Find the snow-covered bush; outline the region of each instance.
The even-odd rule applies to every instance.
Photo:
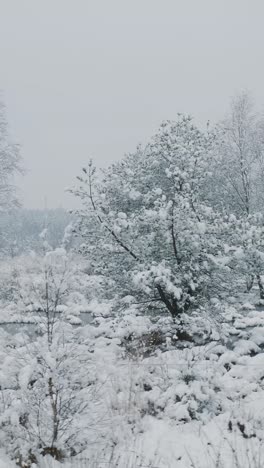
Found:
[[[81,346],[76,340],[71,326],[60,322],[54,329],[51,342],[44,336],[31,343],[16,348],[7,354],[8,368],[4,361],[6,381],[13,382],[13,390],[1,416],[1,430],[5,445],[12,458],[18,459],[21,466],[27,462],[37,460],[38,456],[49,454],[56,459],[61,459],[82,452],[89,437],[88,431],[95,422],[91,408],[95,405],[98,399],[95,388],[95,372],[85,346]],[[4,395],[10,392],[1,384]]]

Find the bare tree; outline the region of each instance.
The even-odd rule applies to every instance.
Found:
[[[8,126],[6,118],[6,113],[4,104],[0,102],[0,209],[1,211],[10,209],[18,206],[19,204],[17,196],[16,189],[14,182],[14,176],[22,172],[21,159],[19,146],[10,141],[8,130]]]
[[[38,260],[42,267],[38,279],[34,272],[32,286],[28,289],[24,282],[24,300],[40,307],[33,312],[38,315],[39,332],[34,339],[26,338],[10,352],[10,348],[6,350],[6,358],[13,362],[8,371],[15,377],[11,388],[3,389],[4,395],[10,396],[4,408],[2,417],[4,422],[0,428],[5,433],[5,447],[21,468],[28,468],[38,462],[39,457],[48,455],[58,460],[81,453],[85,447],[85,441],[90,438],[97,420],[97,414],[91,410],[98,401],[100,385],[95,384],[94,368],[88,346],[80,342],[78,332],[63,318],[58,309],[69,292],[69,284],[72,280],[69,262],[60,248],[53,252],[47,252],[42,260]],[[11,416],[15,410],[17,417],[15,425]],[[23,285],[17,281],[17,286],[20,291]]]
[[[248,92],[242,92],[234,97],[231,102],[231,108],[229,114],[225,120],[221,125],[222,135],[222,140],[219,146],[219,152],[216,156],[216,176],[214,179],[214,193],[217,199],[217,204],[221,203],[231,211],[243,215],[247,215],[260,209],[260,199],[263,199],[263,189],[259,179],[263,169],[264,139],[264,121],[261,115],[256,112],[252,98]]]

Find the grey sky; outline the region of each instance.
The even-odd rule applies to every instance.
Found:
[[[178,111],[192,113],[200,123],[221,118],[227,108],[230,96],[242,88],[249,88],[260,105],[264,104],[264,4],[262,0],[30,0],[0,0],[0,88],[8,108],[8,116],[13,133],[22,146],[24,160],[28,173],[20,183],[25,206],[42,207],[45,194],[50,207],[73,206],[72,196],[64,194],[64,188],[73,184],[75,176],[91,156],[100,167],[134,149],[138,142],[147,140],[163,119],[173,119]]]

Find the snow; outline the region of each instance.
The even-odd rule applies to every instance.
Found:
[[[130,190],[129,194],[129,198],[134,201],[140,198],[141,197],[141,193],[138,191],[134,189]]]
[[[71,433],[76,437],[75,446],[80,448],[80,454],[73,457],[68,456],[63,462],[57,462],[48,456],[39,458],[38,466],[45,468],[66,468],[88,466],[103,468],[107,465],[118,468],[146,466],[161,468],[177,467],[182,468],[215,468],[218,455],[224,468],[255,468],[252,460],[255,452],[263,459],[264,365],[264,312],[251,305],[256,300],[237,302],[234,298],[228,303],[213,297],[209,306],[221,311],[221,326],[207,323],[200,310],[185,318],[191,336],[210,337],[210,342],[200,344],[189,342],[183,343],[176,334],[177,326],[170,317],[158,317],[155,321],[151,315],[142,314],[135,298],[131,295],[124,296],[118,303],[121,308],[117,310],[117,301],[102,299],[102,278],[87,275],[80,259],[76,256],[66,279],[67,291],[62,288],[63,299],[58,307],[58,316],[54,325],[53,345],[50,349],[45,342],[45,334],[33,338],[23,333],[17,333],[11,338],[9,333],[0,328],[0,383],[6,404],[1,403],[0,438],[5,444],[0,455],[0,467],[13,467],[11,458],[15,443],[5,429],[8,420],[16,434],[15,441],[19,441],[20,419],[26,408],[34,409],[33,395],[42,395],[43,403],[47,404],[43,376],[63,384],[63,398],[68,399],[74,391],[80,403],[84,400],[88,404],[76,418],[72,414]],[[43,281],[39,257],[17,259],[18,282],[23,284],[24,294],[28,307],[23,308],[23,302],[1,298],[1,321],[25,319],[33,321],[40,317],[40,312],[36,313],[36,297],[29,286],[32,280],[40,292]],[[170,281],[170,269],[162,263],[151,266],[150,272],[153,281],[164,282],[175,297],[181,297],[181,289]],[[49,265],[56,269],[56,282],[64,266],[68,264],[67,253],[62,249],[48,256]],[[13,269],[3,262],[0,280],[6,283]],[[82,313],[91,314],[91,323],[82,324]],[[143,285],[145,272],[138,272],[137,281]],[[48,404],[41,416],[48,419]],[[20,446],[25,450],[28,443],[27,437]],[[41,321],[39,329],[45,332],[45,322]],[[239,456],[240,465],[236,465],[235,456]],[[44,385],[35,386],[39,378]],[[33,386],[39,393],[31,394]],[[42,304],[40,294],[38,304]]]

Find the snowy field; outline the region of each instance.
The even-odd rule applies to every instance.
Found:
[[[60,427],[58,440],[62,447],[68,447],[66,460],[56,461],[48,455],[32,461],[42,467],[130,467],[171,468],[260,467],[264,464],[263,432],[264,402],[264,313],[262,305],[253,305],[258,301],[254,291],[247,296],[248,302],[234,303],[234,297],[224,304],[214,301],[212,309],[219,320],[211,320],[210,325],[194,316],[189,318],[188,331],[194,340],[186,341],[177,338],[173,323],[167,314],[159,318],[142,314],[131,297],[125,298],[117,315],[114,301],[101,303],[94,297],[100,295],[102,279],[89,276],[80,257],[66,258],[64,250],[60,249],[55,251],[44,260],[34,255],[1,262],[1,282],[6,294],[1,300],[1,365],[0,372],[1,394],[1,467],[15,467],[14,453],[30,453],[30,449],[36,449],[39,439],[47,444],[52,435],[55,414],[49,409],[49,398],[52,387],[45,383],[51,379],[58,390]],[[42,268],[42,261],[54,266],[49,301],[55,300],[60,286],[60,301],[52,326],[52,340],[47,344],[47,318],[44,311],[43,292],[45,285]],[[62,270],[64,275],[64,283],[58,282]],[[10,334],[7,323],[15,326]]]

